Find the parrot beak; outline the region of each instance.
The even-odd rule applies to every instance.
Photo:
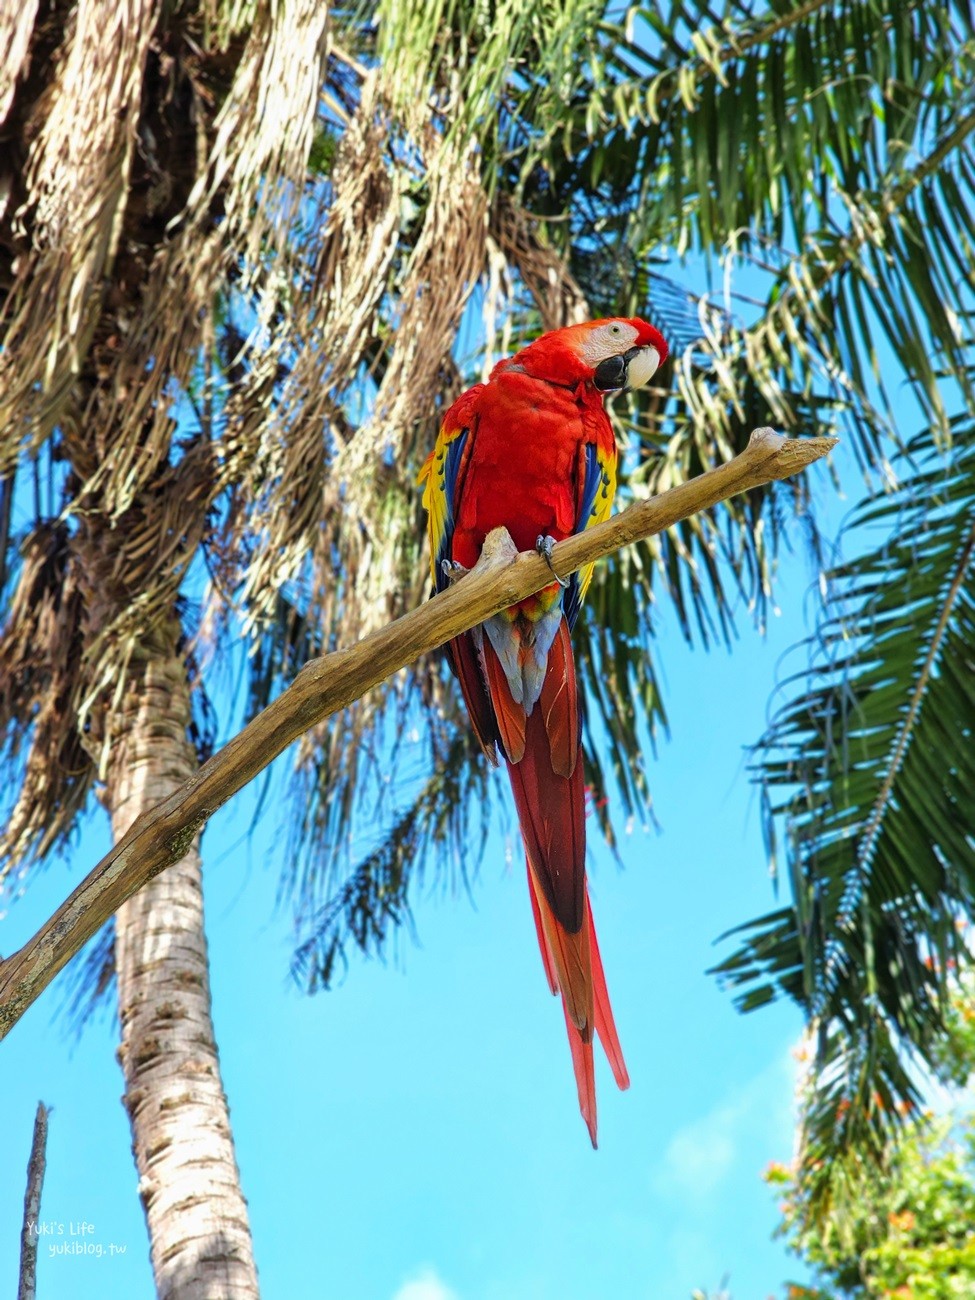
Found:
[[[647,383],[659,366],[659,354],[652,345],[631,348],[625,353],[612,355],[599,363],[594,372],[594,382],[597,389],[603,392],[614,392],[641,387]]]
[[[626,378],[626,386],[631,389],[644,386],[654,374],[659,367],[659,355],[656,349],[651,345],[632,349],[625,355],[628,362]]]

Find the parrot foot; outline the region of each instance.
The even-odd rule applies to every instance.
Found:
[[[536,539],[535,550],[547,563],[560,587],[564,589],[569,585],[569,579],[564,579],[557,574],[552,563],[552,553],[555,543],[555,539],[549,535],[541,535]]]
[[[458,562],[447,559],[441,560],[441,569],[447,579],[448,583],[452,583],[464,576],[470,571],[464,566]]]

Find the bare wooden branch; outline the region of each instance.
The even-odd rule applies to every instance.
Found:
[[[499,530],[489,536],[477,568],[448,590],[351,647],[306,663],[292,684],[175,793],[137,821],[26,945],[0,964],[0,1038],[6,1033],[61,969],[126,899],[162,870],[182,858],[192,838],[223,804],[261,771],[303,732],[356,700],[399,669],[551,582],[551,571],[543,558],[532,552],[517,554],[507,532]],[[552,566],[562,576],[613,553],[630,543],[661,532],[689,516],[737,494],[795,474],[829,452],[836,438],[788,439],[765,427],[754,432],[746,449],[736,458],[555,545]]]
[[[46,1163],[46,1143],[49,1111],[43,1102],[38,1102],[35,1118],[31,1150],[28,1163],[22,1232],[18,1300],[35,1300],[37,1255],[39,1234],[41,1195]]]

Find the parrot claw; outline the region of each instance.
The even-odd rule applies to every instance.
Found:
[[[536,539],[535,550],[547,563],[560,587],[564,589],[569,585],[569,579],[564,579],[557,574],[552,563],[552,553],[555,543],[555,539],[549,535],[541,535]]]
[[[447,559],[441,560],[441,569],[450,584],[470,572],[467,568],[458,562]]]

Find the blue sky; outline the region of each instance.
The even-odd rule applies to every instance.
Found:
[[[774,906],[764,862],[757,796],[748,781],[744,746],[760,736],[781,655],[801,637],[811,573],[802,554],[782,558],[777,595],[781,610],[761,640],[743,610],[734,651],[688,651],[665,608],[658,623],[658,652],[671,731],[650,771],[660,832],[636,828],[621,841],[622,872],[591,835],[593,903],[613,1005],[633,1084],[621,1094],[599,1061],[600,1151],[592,1152],[577,1108],[562,1015],[543,982],[519,849],[499,831],[491,840],[470,898],[432,887],[415,900],[418,945],[404,935],[388,963],[355,961],[337,989],[309,1000],[287,978],[293,936],[288,915],[276,911],[275,811],[267,811],[250,843],[244,837],[254,805],[249,791],[214,820],[203,838],[215,1022],[264,1296],[298,1299],[327,1293],[354,1300],[687,1300],[694,1287],[716,1290],[726,1274],[735,1300],[764,1300],[803,1271],[771,1237],[778,1216],[773,1195],[760,1180],[768,1161],[790,1158],[798,1014],[783,1004],[742,1018],[705,970],[730,948],[713,944],[721,932]],[[4,1177],[0,1191],[0,1291],[14,1293],[25,1169],[37,1099],[52,1105],[42,1220],[54,1225],[92,1224],[84,1239],[104,1247],[101,1256],[40,1254],[39,1292],[47,1300],[151,1296],[152,1286],[111,1021],[104,1015],[73,1045],[56,1013],[61,994],[55,984],[3,1044]],[[42,871],[1,923],[0,950],[21,944],[105,850],[101,821],[77,841],[69,864]],[[813,469],[820,497],[830,497],[824,467]]]

